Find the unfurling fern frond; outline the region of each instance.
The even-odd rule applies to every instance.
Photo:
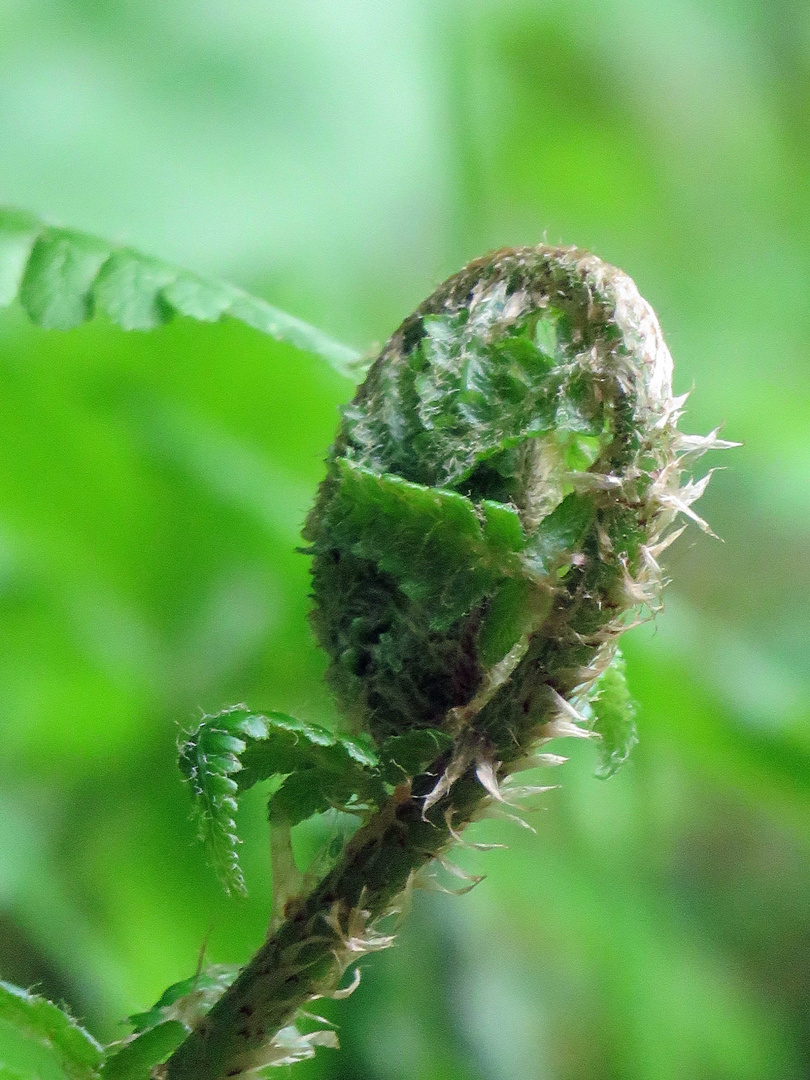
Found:
[[[305,534],[312,557],[313,627],[329,659],[327,675],[356,738],[273,712],[262,716],[240,705],[204,719],[180,746],[180,766],[191,787],[198,830],[227,889],[244,893],[235,820],[239,793],[268,780],[274,858],[292,867],[290,827],[331,808],[357,816],[357,828],[294,896],[277,903],[270,935],[236,978],[176,985],[137,1024],[141,1030],[106,1057],[102,1080],[258,1080],[268,1067],[309,1057],[315,1045],[336,1045],[332,1032],[298,1033],[295,1017],[321,996],[345,996],[340,979],[358,957],[394,941],[379,921],[401,910],[410,888],[434,859],[441,863],[465,827],[526,790],[511,785],[513,773],[565,760],[537,749],[559,736],[601,736],[600,776],[612,775],[635,743],[633,708],[615,646],[639,610],[657,611],[663,576],[658,560],[682,514],[708,529],[691,507],[709,480],[688,478],[693,464],[705,451],[734,444],[682,435],[677,428],[685,399],[672,397],[672,362],[653,311],[623,272],[582,251],[544,246],[501,251],[475,261],[444,283],[394,332],[346,409]],[[126,329],[150,329],[178,314],[205,321],[231,316],[287,343],[320,355],[344,374],[360,374],[357,354],[253,296],[80,233],[50,227],[17,211],[0,211],[0,307],[17,299],[41,327],[71,328],[99,314]],[[32,1029],[62,1047],[64,1031],[47,1010]],[[98,1080],[93,1046],[74,1079]],[[0,994],[0,1017],[17,999]]]
[[[182,743],[179,750],[179,767],[191,786],[198,832],[227,891],[244,894],[245,885],[237,854],[238,838],[234,817],[238,795],[260,781],[276,779],[281,781],[271,796],[267,807],[270,820],[292,825],[333,807],[359,812],[382,801],[386,794],[376,769],[379,760],[371,747],[356,739],[336,735],[317,725],[309,724],[282,713],[257,714],[242,706],[237,706],[205,719]]]
[[[268,816],[272,826],[289,827],[332,808],[360,815],[382,804],[395,786],[422,770],[451,741],[443,733],[425,730],[387,741],[377,753],[368,740],[338,735],[324,728],[278,712],[261,715],[239,705],[207,717],[179,744],[179,767],[191,786],[196,825],[211,861],[227,891],[244,894],[245,884],[238,857],[239,840],[234,816],[239,795],[259,782],[276,781],[268,802]]]
[[[308,1002],[333,992],[345,968],[361,954],[393,940],[374,927],[395,910],[422,868],[445,855],[465,826],[518,794],[509,776],[533,764],[554,765],[562,759],[536,749],[555,737],[599,734],[603,744],[601,774],[612,773],[633,743],[632,709],[615,646],[639,607],[656,611],[663,579],[658,560],[682,512],[702,524],[690,507],[706,484],[682,479],[698,455],[723,442],[685,437],[676,430],[683,403],[671,393],[672,363],[654,314],[626,274],[579,250],[542,247],[501,251],[472,263],[437,289],[394,333],[346,409],[305,534],[313,558],[314,629],[330,660],[327,675],[355,731],[367,731],[383,761],[376,769],[390,794],[366,819],[322,878],[288,905],[267,940],[197,1029],[166,1064],[166,1080],[206,1080],[259,1075],[268,1043]],[[303,790],[320,769],[293,773],[278,792]],[[241,773],[227,765],[227,778],[237,791]],[[247,756],[262,754],[260,739],[243,752]]]
[[[199,835],[226,890],[244,894],[245,886],[237,852],[238,838],[234,816],[236,812],[236,798],[239,788],[234,776],[242,767],[240,756],[246,749],[249,740],[264,737],[266,730],[262,721],[245,710],[237,708],[204,719],[200,724],[179,746],[179,768],[190,784],[193,802],[193,814]]]
[[[151,330],[179,315],[210,323],[230,316],[277,340],[321,357],[340,373],[353,379],[362,368],[358,352],[331,339],[323,332],[233,285],[205,278],[129,248],[115,245],[83,232],[50,226],[24,211],[0,208],[0,308],[18,299],[33,322],[44,328],[71,329],[100,314],[126,330]]]

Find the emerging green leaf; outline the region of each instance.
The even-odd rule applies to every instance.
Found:
[[[347,812],[361,812],[381,802],[385,795],[376,772],[351,768],[344,773],[335,767],[321,767],[316,766],[291,773],[279,789],[272,794],[268,802],[268,817],[272,823],[295,825],[317,813],[322,813],[332,808],[337,808]]]
[[[546,517],[542,520],[527,544],[526,556],[536,572],[544,574],[560,573],[582,554],[582,546],[596,518],[596,508],[593,498],[589,494],[571,493]]]
[[[179,748],[179,768],[191,785],[195,818],[200,838],[205,845],[212,863],[226,890],[245,895],[245,885],[237,854],[238,837],[234,818],[238,786],[232,775],[242,768],[239,756],[245,749],[249,739],[263,736],[264,728],[260,721],[245,710],[237,708],[205,719]]]
[[[593,729],[602,738],[599,746],[601,759],[596,775],[603,779],[612,776],[627,759],[638,740],[635,721],[635,704],[627,687],[624,658],[618,650],[613,661],[597,680],[589,703],[594,716]]]
[[[153,1007],[145,1012],[129,1016],[129,1022],[138,1034],[172,1020],[177,1020],[189,1027],[194,1026],[209,1010],[227,988],[232,984],[240,969],[231,965],[212,965],[200,971],[193,976],[169,986]]]
[[[26,1039],[48,1050],[68,1080],[93,1080],[101,1063],[102,1051],[98,1043],[68,1014],[46,999],[4,982],[0,982],[0,1021],[5,1022]]]
[[[190,1029],[177,1020],[169,1020],[150,1028],[124,1044],[107,1058],[100,1074],[101,1080],[150,1080],[154,1066],[165,1062],[168,1058],[188,1036]]]
[[[478,645],[482,662],[490,667],[500,662],[520,640],[543,620],[550,611],[552,603],[552,593],[538,589],[528,579],[506,579],[492,597],[483,619],[478,635]]]
[[[252,713],[241,705],[205,719],[180,747],[179,767],[191,784],[199,833],[226,890],[244,894],[245,886],[237,854],[238,839],[234,817],[237,795],[260,781],[279,778],[283,781],[271,797],[267,808],[271,819],[282,820],[291,825],[332,807],[361,811],[385,798],[385,789],[376,770],[377,758],[370,746],[360,740],[334,734],[324,728],[275,712],[265,716]]]
[[[362,372],[362,360],[354,350],[336,342],[317,329],[234,286],[206,279],[157,259],[80,232],[48,226],[31,215],[14,209],[0,209],[0,308],[18,299],[34,323],[46,328],[70,329],[101,313],[125,330],[150,330],[179,314],[201,321],[216,321],[228,315],[282,342],[322,357],[341,374],[353,379]]]
[[[150,1080],[154,1066],[163,1063],[197,1025],[234,981],[241,969],[237,966],[215,965],[199,972],[190,978],[171,985],[152,1008],[145,1012],[131,1016],[129,1020],[135,1030],[135,1035],[108,1048],[108,1054],[100,1073],[100,1080]]]
[[[605,411],[595,382],[582,378],[575,359],[583,340],[572,332],[568,316],[553,306],[512,320],[505,285],[452,313],[428,313],[401,328],[402,366],[374,365],[366,385],[366,393],[345,410],[345,427],[350,443],[359,449],[362,462],[380,473],[396,473],[418,483],[460,490],[504,502],[521,500],[519,476],[526,451],[519,446],[553,432],[559,437],[575,434],[598,438],[604,427]]]
[[[428,487],[388,474],[381,475],[345,459],[337,462],[338,487],[325,524],[332,546],[373,562],[396,579],[399,588],[409,599],[423,602],[428,613],[432,630],[446,629],[509,574],[520,575],[524,568],[518,556],[525,540],[516,511],[492,502],[483,502],[480,514],[469,498],[452,491]]]

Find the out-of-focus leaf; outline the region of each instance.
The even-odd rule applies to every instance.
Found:
[[[41,327],[63,330],[69,329],[92,318],[94,311],[93,285],[110,254],[110,248],[100,240],[73,231],[44,228],[37,237],[25,268],[19,292],[19,299],[31,319]],[[0,231],[4,221],[0,216]]]
[[[3,1065],[0,1065],[0,1080],[27,1080],[21,1073],[12,1071]]]
[[[209,281],[129,248],[114,246],[98,238],[77,231],[50,227],[15,209],[0,209],[0,306],[19,298],[30,318],[41,327],[67,330],[102,313],[125,330],[150,330],[178,314],[205,321],[216,321],[227,314],[272,337],[323,358],[342,374],[352,378],[360,372],[358,353],[336,342],[317,329],[236,287]]]
[[[35,240],[43,225],[32,215],[21,211],[6,210],[2,216],[2,227],[0,231],[0,306],[7,306],[18,296],[25,271]]]
[[[0,982],[0,1020],[9,1025],[28,1040],[47,1049],[69,1080],[92,1080],[102,1060],[101,1046],[74,1019],[61,1009],[46,999],[4,982]]]

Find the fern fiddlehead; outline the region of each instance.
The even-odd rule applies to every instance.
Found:
[[[586,735],[585,713],[604,731],[603,772],[613,771],[630,748],[621,668],[612,666],[618,638],[639,607],[656,608],[662,580],[658,559],[682,513],[703,524],[691,508],[706,482],[682,481],[683,470],[719,439],[682,436],[676,427],[683,401],[672,397],[671,360],[654,314],[626,274],[579,250],[544,247],[502,251],[474,262],[443,284],[392,336],[346,412],[305,535],[313,554],[314,629],[330,660],[328,676],[365,757],[346,791],[315,784],[327,806],[355,801],[364,821],[322,880],[286,904],[284,918],[238,977],[156,1075],[171,1080],[217,1080],[256,1072],[279,1059],[277,1035],[309,1000],[334,993],[343,972],[360,954],[391,942],[375,925],[397,905],[418,870],[447,851],[461,829],[507,795],[509,776],[532,763],[553,764],[553,756],[535,752],[552,737]],[[239,730],[220,727],[211,753],[222,756],[220,794],[226,801],[238,792],[242,751],[252,755],[253,777],[296,774],[272,755],[272,727],[242,715]],[[303,777],[316,778],[325,764],[306,758]]]

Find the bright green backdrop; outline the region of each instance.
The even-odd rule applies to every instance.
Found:
[[[684,427],[702,433],[720,422],[746,447],[725,455],[701,508],[725,543],[691,530],[670,552],[667,610],[627,640],[630,682],[640,702],[640,744],[631,764],[607,784],[593,778],[594,750],[579,747],[528,833],[502,823],[477,827],[511,849],[464,859],[489,879],[465,898],[419,895],[398,948],[366,961],[361,989],[333,1010],[344,1046],[294,1070],[304,1080],[798,1080],[810,1055],[810,604],[810,7],[797,0],[41,0],[4,0],[0,17],[0,199],[242,284],[362,349],[383,339],[438,281],[484,249],[545,239],[583,245],[628,270],[659,312],[676,362],[678,391],[695,386]],[[236,325],[176,324],[148,336],[95,326],[64,334],[32,330],[14,310],[0,320],[0,976],[65,1000],[103,1038],[122,1033],[118,1021],[194,970],[203,940],[213,961],[242,961],[261,940],[269,899],[261,802],[244,807],[249,900],[225,900],[194,841],[173,752],[177,725],[239,700],[321,721],[335,718],[306,622],[307,560],[293,549],[349,384],[319,363]]]

